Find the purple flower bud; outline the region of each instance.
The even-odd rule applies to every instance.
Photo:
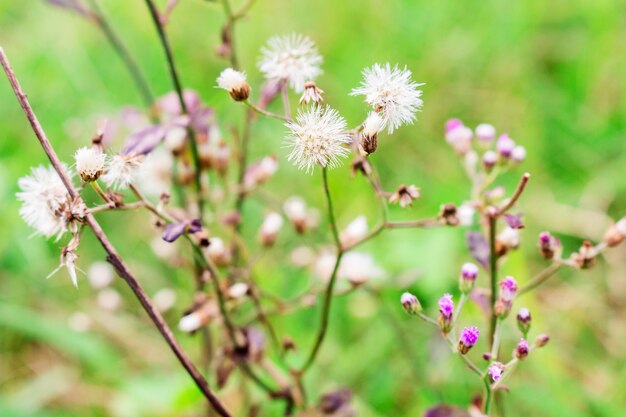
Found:
[[[519,146],[515,146],[511,152],[511,158],[516,162],[522,162],[526,157],[526,150],[523,146],[517,145]]]
[[[401,303],[406,312],[412,315],[414,315],[422,311],[422,307],[417,297],[409,292],[404,292],[401,297]]]
[[[494,362],[489,366],[488,370],[488,374],[490,375],[492,382],[496,382],[500,380],[505,370],[505,366],[500,362]]]
[[[493,125],[484,123],[478,125],[475,130],[476,137],[480,140],[484,142],[489,142],[494,139],[496,135],[496,131]]]
[[[536,338],[535,343],[537,347],[542,347],[546,345],[549,341],[550,339],[548,335],[546,334],[541,334]]]
[[[498,155],[495,151],[489,150],[484,153],[482,158],[483,164],[486,170],[489,170],[494,167],[498,160]]]
[[[524,307],[518,311],[517,316],[517,321],[518,327],[523,334],[526,335],[530,329],[531,325],[532,317],[531,319],[531,314],[528,308]]]
[[[495,311],[498,316],[502,318],[506,317],[510,311],[512,306],[512,302],[516,294],[518,289],[516,280],[512,276],[508,276],[499,283],[500,290],[498,298],[495,305]]]
[[[469,262],[462,265],[461,269],[460,282],[460,290],[464,293],[469,293],[473,287],[479,271],[478,267],[474,264]]]
[[[442,330],[446,335],[450,331],[451,327],[452,319],[454,311],[454,303],[451,294],[444,294],[438,301],[440,315],[439,316],[439,323]]]
[[[447,121],[445,125],[445,132],[447,133],[459,127],[463,126],[463,124],[461,120],[457,119],[451,119]]]
[[[470,327],[466,327],[462,330],[459,341],[458,348],[459,353],[463,354],[463,355],[467,353],[474,345],[477,341],[480,334],[479,330],[474,326]]]
[[[561,243],[559,239],[553,236],[548,232],[543,232],[539,234],[538,243],[541,252],[545,259],[553,259],[556,255],[560,256],[561,248]]]
[[[528,355],[529,351],[529,347],[527,342],[526,339],[522,338],[521,337],[520,341],[516,347],[514,352],[514,356],[518,359],[521,360],[525,359]]]
[[[513,139],[512,139],[506,134],[502,134],[498,139],[496,146],[497,151],[502,157],[507,158],[511,157],[513,150],[516,145]]]
[[[162,235],[162,239],[168,242],[173,242],[181,236],[186,233],[196,233],[202,229],[202,225],[199,219],[194,219],[190,220],[186,220],[181,222],[169,224],[165,225],[164,231]]]

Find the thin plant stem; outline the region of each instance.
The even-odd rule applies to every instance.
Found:
[[[188,115],[188,109],[184,97],[182,85],[180,81],[170,44],[160,18],[159,13],[153,0],[145,0],[147,6],[159,36],[160,42],[165,54],[171,78],[178,98],[182,113]],[[202,220],[203,215],[204,201],[204,197],[202,192],[201,173],[201,166],[197,142],[193,129],[188,126],[187,131],[189,138],[194,168],[194,179],[197,193],[199,216]]]
[[[488,212],[488,228],[490,252],[489,261],[490,283],[490,288],[491,292],[490,297],[490,311],[489,334],[489,343],[493,346],[496,321],[495,305],[497,294],[497,265],[496,242],[496,231],[497,217]]]
[[[84,217],[85,223],[89,226],[107,254],[107,259],[113,266],[118,274],[127,284],[165,340],[168,345],[183,367],[194,381],[205,397],[219,415],[223,417],[232,417],[229,412],[213,392],[209,386],[206,380],[191,361],[174,336],[171,330],[164,320],[161,314],[147,295],[145,291],[121,258],[96,219],[91,213],[87,212]],[[13,90],[31,126],[43,149],[66,188],[71,198],[84,204],[78,192],[72,183],[71,179],[64,169],[62,164],[48,139],[16,77],[2,48],[0,48],[0,62],[5,72]]]
[[[251,109],[256,112],[265,116],[273,118],[284,121],[291,121],[291,118],[275,113],[265,110],[252,103],[248,100],[242,102]]]
[[[540,272],[535,276],[527,283],[520,288],[518,292],[518,296],[531,291],[542,284],[546,281],[558,271],[565,264],[557,262],[555,262]]]
[[[528,182],[530,178],[530,173],[525,173],[520,180],[516,189],[512,197],[508,201],[505,205],[498,209],[497,215],[501,215],[505,213],[514,206],[524,191]]]
[[[501,332],[502,324],[503,320],[501,318],[497,318],[494,332],[494,336],[492,345],[491,350],[491,358],[496,361],[499,355],[499,351],[501,336]]]

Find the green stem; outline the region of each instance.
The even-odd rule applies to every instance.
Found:
[[[490,300],[490,315],[489,338],[490,345],[493,345],[496,322],[495,306],[497,294],[497,265],[496,242],[496,225],[497,217],[494,215],[488,214],[488,227],[490,251],[490,287],[491,291]]]

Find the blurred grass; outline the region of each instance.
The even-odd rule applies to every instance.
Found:
[[[375,62],[405,63],[424,86],[425,105],[417,123],[383,139],[374,159],[388,190],[402,182],[421,186],[423,198],[409,211],[392,210],[392,218],[418,218],[433,214],[441,202],[463,202],[469,190],[461,168],[442,138],[443,122],[457,116],[471,126],[485,121],[508,133],[529,150],[524,168],[534,175],[520,208],[527,214],[524,250],[512,256],[504,270],[524,281],[544,265],[533,248],[537,232],[548,229],[561,233],[568,250],[575,249],[584,237],[599,238],[606,223],[603,212],[614,218],[626,213],[625,129],[626,119],[626,2],[615,0],[545,2],[370,0],[356,2],[321,0],[259,0],[237,31],[237,49],[254,88],[262,81],[255,67],[259,48],[272,34],[302,32],[314,38],[325,58],[324,74],[319,81],[329,100],[354,125],[367,113],[360,99],[346,95],[359,81],[361,69]],[[76,292],[61,273],[47,281],[43,278],[57,265],[59,244],[35,238],[17,215],[16,180],[34,165],[46,162],[6,82],[0,82],[0,227],[4,238],[0,240],[0,414],[10,416],[127,416],[190,415],[200,405],[197,394],[123,286],[116,283],[126,302],[117,317],[97,309],[94,292],[84,282]],[[613,250],[595,270],[582,273],[565,271],[537,295],[523,299],[534,312],[534,329],[551,333],[552,343],[517,369],[507,396],[507,416],[613,416],[622,414],[626,384],[625,251]],[[429,329],[403,316],[396,302],[404,286],[392,283],[383,294],[382,303],[363,292],[336,301],[330,334],[313,377],[307,381],[315,396],[337,386],[353,387],[362,416],[419,415],[425,408],[440,401],[465,405],[481,386],[443,347]],[[126,72],[99,32],[82,19],[41,2],[0,0],[0,39],[46,131],[63,159],[70,162],[73,151],[91,136],[98,116],[115,116],[122,106],[142,104]],[[420,271],[419,281],[411,286],[431,312],[440,293],[454,290],[458,266],[468,259],[461,230],[392,232],[366,246],[394,282],[408,270]],[[219,5],[199,0],[184,0],[177,9],[168,27],[185,86],[195,89],[217,111],[224,130],[242,114],[224,95],[214,91],[214,79],[227,64],[214,56],[223,19]],[[167,319],[173,324],[190,299],[191,285],[186,270],[172,270],[156,260],[143,236],[152,235],[149,223],[130,214],[101,216],[114,241],[151,293],[166,285],[176,287],[180,302]],[[162,54],[142,2],[111,0],[100,3],[111,23],[132,50],[157,96],[171,90]],[[272,152],[279,156],[281,169],[268,188],[280,196],[302,193],[311,205],[324,208],[318,175],[302,175],[285,161],[281,127],[269,119],[255,125],[252,153],[256,157]],[[374,225],[378,207],[361,179],[352,179],[346,167],[332,173],[331,180],[342,226],[363,212]],[[292,295],[305,288],[308,275],[291,267],[279,267],[268,255],[259,265],[258,274],[267,290]],[[318,318],[315,309],[275,319],[283,333],[298,341],[301,356],[311,341]],[[68,318],[76,311],[84,311],[99,323],[92,332],[76,334],[67,327]],[[265,208],[252,199],[246,208],[251,220],[243,229],[252,238]],[[81,266],[103,257],[102,250],[87,236],[81,250]],[[37,381],[52,371],[60,392],[42,393]],[[17,401],[34,388],[44,398],[39,404]],[[510,191],[521,171],[507,175],[503,183]],[[181,334],[184,344],[196,355],[197,341]],[[281,236],[280,247],[293,247],[296,238]],[[513,337],[505,339],[505,349],[513,349]],[[472,318],[480,315],[471,305]]]

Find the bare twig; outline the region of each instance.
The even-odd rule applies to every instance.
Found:
[[[504,214],[510,209],[511,209],[518,200],[523,192],[530,178],[530,173],[525,173],[520,180],[516,189],[512,197],[508,200],[506,204],[499,208],[497,212],[497,216]]]
[[[87,211],[84,218],[85,222],[90,226],[98,240],[108,255],[107,259],[114,267],[119,275],[128,285],[181,364],[191,377],[218,414],[223,417],[230,417],[231,415],[210,388],[206,380],[193,364],[175,338],[172,332],[157,309],[116,251],[114,247],[93,215]],[[0,61],[15,94],[32,128],[49,160],[61,179],[71,197],[82,203],[82,199],[72,183],[70,177],[65,171],[62,164],[51,145],[13,71],[3,49],[0,47]]]

